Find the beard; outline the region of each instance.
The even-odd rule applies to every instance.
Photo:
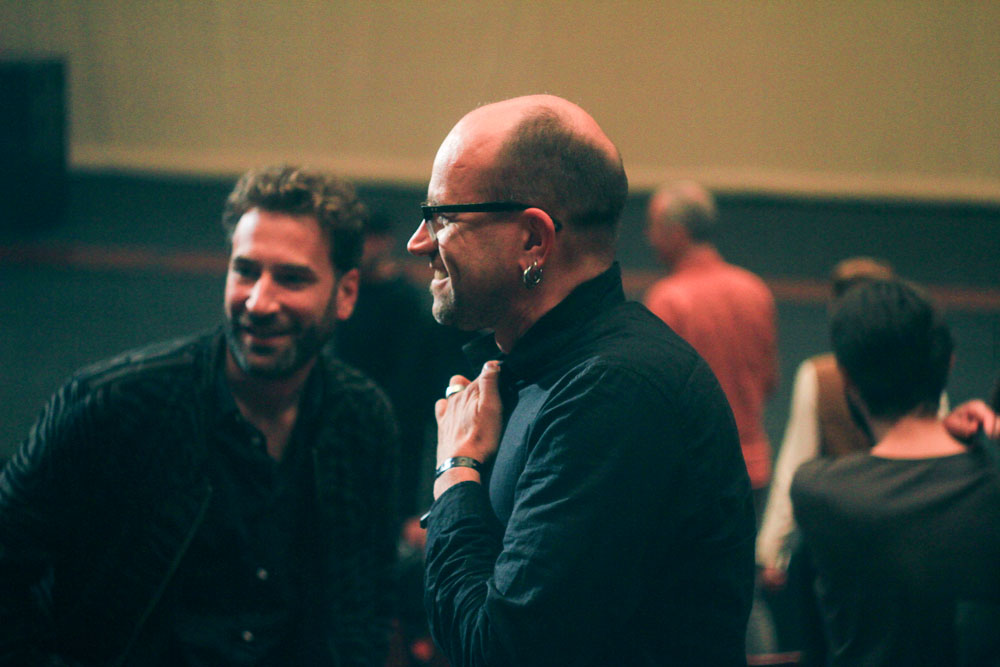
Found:
[[[451,291],[441,294],[436,294],[432,293],[433,300],[432,305],[432,315],[437,322],[442,325],[456,327],[457,315],[454,295]]]
[[[456,298],[455,292],[449,291],[438,294],[433,294],[432,314],[436,322],[442,325],[465,331],[474,331],[488,326],[485,312],[487,309],[480,303],[470,303],[466,300]]]
[[[291,376],[316,357],[332,336],[334,327],[332,318],[324,318],[323,322],[306,326],[291,321],[279,329],[286,339],[279,345],[258,345],[245,341],[244,333],[258,331],[276,331],[274,316],[266,318],[254,318],[244,313],[241,317],[227,316],[225,335],[228,348],[238,367],[249,376],[262,379],[283,379]]]
[[[432,284],[430,291],[432,298],[432,315],[439,324],[465,331],[473,331],[492,328],[505,317],[510,300],[509,289],[505,289],[504,283],[492,276],[474,282],[467,280],[457,285],[450,277],[447,284],[436,287]]]

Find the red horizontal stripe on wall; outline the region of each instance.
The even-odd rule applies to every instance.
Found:
[[[226,271],[227,257],[223,252],[199,251],[169,251],[140,246],[114,246],[87,244],[35,243],[27,244],[0,245],[0,266],[33,266],[57,269],[107,271],[157,271],[180,275],[221,275]],[[979,311],[1000,311],[1000,290],[937,285],[925,285],[941,306],[949,309]],[[764,277],[778,302],[814,304],[826,303],[830,290],[828,282],[817,280]],[[625,292],[633,298],[640,298],[643,293],[663,273],[651,270],[630,270],[626,268],[622,272]],[[430,272],[426,264],[414,260],[403,263],[404,270],[417,284],[429,281]]]

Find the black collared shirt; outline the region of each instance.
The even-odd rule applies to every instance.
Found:
[[[310,442],[322,395],[322,374],[314,373],[308,379],[297,421],[281,462],[268,456],[264,435],[240,415],[220,368],[217,379],[215,420],[209,426],[207,473],[214,492],[205,520],[183,560],[172,594],[169,625],[172,631],[167,653],[172,656],[170,664],[191,666],[248,665],[315,665],[321,652],[316,644],[321,634],[309,631],[310,608],[319,576],[319,546],[314,535],[315,499]]]
[[[435,639],[454,663],[466,665],[555,665],[745,664],[744,637],[753,584],[754,519],[749,483],[731,411],[711,370],[692,348],[640,304],[625,302],[617,265],[578,288],[534,324],[502,361],[500,385],[506,419],[497,455],[482,485],[470,481],[451,487],[433,503],[429,516],[425,601]]]

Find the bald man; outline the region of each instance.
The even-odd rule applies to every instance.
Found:
[[[695,348],[706,359],[722,386],[733,410],[758,512],[762,510],[771,472],[771,449],[763,422],[764,404],[777,387],[778,371],[774,299],[767,285],[753,273],[724,261],[712,242],[718,213],[713,197],[705,188],[692,181],[679,181],[662,186],[651,199],[647,215],[647,235],[653,248],[670,273],[650,287],[644,298],[645,305]]]
[[[467,114],[448,135],[435,158],[422,222],[408,243],[410,252],[427,258],[432,270],[433,312],[438,321],[467,330],[492,330],[466,350],[483,370],[473,381],[456,375],[436,408],[439,432],[434,502],[427,515],[426,604],[434,638],[455,665],[745,665],[744,633],[752,596],[754,519],[749,484],[732,415],[722,391],[706,363],[688,345],[640,304],[625,302],[615,252],[616,227],[627,193],[627,180],[617,149],[586,111],[556,96],[529,96],[484,106]]]

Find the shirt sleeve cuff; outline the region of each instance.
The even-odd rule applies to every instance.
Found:
[[[420,519],[421,527],[439,529],[433,532],[438,532],[445,527],[471,519],[496,521],[488,496],[483,485],[473,481],[464,481],[450,487],[437,499],[433,502],[428,511]]]

